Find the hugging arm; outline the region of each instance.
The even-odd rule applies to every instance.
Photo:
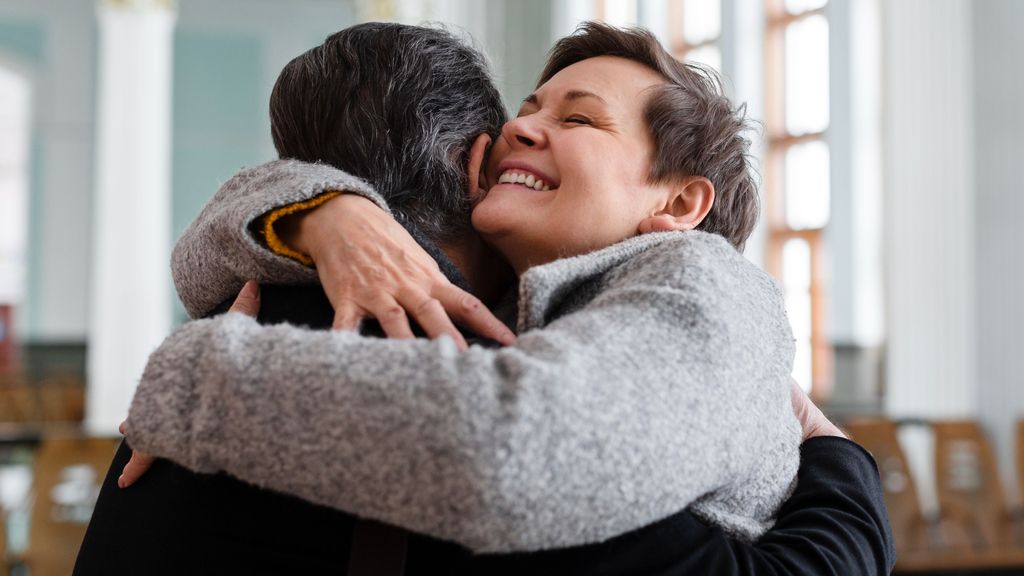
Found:
[[[133,447],[205,472],[222,470],[250,482],[453,541],[478,551],[526,550],[594,542],[629,531],[683,509],[704,494],[745,479],[749,469],[765,459],[788,459],[778,447],[797,444],[799,432],[788,401],[788,364],[768,357],[778,348],[792,345],[784,316],[768,318],[751,305],[742,289],[731,299],[709,291],[737,278],[721,277],[732,269],[706,259],[697,234],[653,248],[636,258],[588,305],[543,327],[523,333],[515,346],[497,350],[474,347],[460,354],[449,339],[401,341],[366,338],[347,332],[310,331],[286,325],[266,327],[239,313],[191,323],[172,336],[152,356],[131,408],[129,427]],[[651,286],[650,274],[663,275],[666,255],[674,257],[672,278]]]
[[[240,172],[224,184],[178,241],[172,254],[172,273],[178,294],[190,316],[196,318],[206,316],[219,305],[234,298],[247,280],[284,284],[293,283],[316,283],[316,270],[289,257],[279,255],[264,246],[261,231],[253,229],[264,214],[282,206],[312,201],[332,191],[342,191],[363,196],[388,213],[387,204],[367,183],[329,165],[308,163],[291,160],[278,160]]]
[[[882,489],[878,471],[872,458],[862,447],[844,438],[825,436],[807,440],[801,447],[801,463],[797,489],[780,510],[775,526],[751,547],[732,541],[728,543],[736,557],[737,573],[754,574],[889,574],[895,565],[896,555],[892,531],[882,495]]]
[[[364,316],[377,317],[385,333],[392,337],[412,337],[406,314],[391,313],[404,307],[430,338],[448,334],[464,349],[465,342],[452,319],[479,335],[508,345],[515,336],[476,298],[447,279],[432,256],[419,247],[405,229],[393,219],[383,198],[363,181],[329,165],[280,160],[244,170],[227,181],[179,239],[172,254],[172,271],[178,294],[191,318],[205,317],[235,296],[246,280],[275,284],[309,284],[318,281],[312,260],[322,256],[331,270],[340,261],[353,278],[329,275],[320,279],[335,312],[333,326],[354,329]],[[319,251],[302,252],[278,238],[275,218],[308,210],[340,195],[329,211],[324,207],[315,212],[333,225],[325,228],[335,235],[318,244]],[[359,218],[345,219],[347,207],[339,211],[335,205],[357,201],[375,209],[358,213]]]

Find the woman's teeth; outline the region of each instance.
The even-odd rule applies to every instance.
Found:
[[[540,191],[550,190],[550,187],[547,183],[531,174],[520,173],[513,170],[509,170],[504,172],[499,176],[498,183],[514,183],[521,184],[527,187]]]

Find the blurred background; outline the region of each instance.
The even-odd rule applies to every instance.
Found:
[[[168,277],[169,248],[219,186],[237,170],[275,158],[266,107],[280,67],[336,30],[367,19],[443,23],[488,54],[507,104],[512,111],[532,89],[550,45],[585,19],[648,27],[677,55],[721,71],[730,94],[760,125],[754,150],[762,180],[763,217],[745,255],[780,279],[798,344],[794,375],[820,405],[874,453],[879,463],[903,559],[899,570],[1024,570],[1020,487],[1024,482],[1024,377],[1017,361],[1024,356],[1024,238],[1020,167],[1024,158],[1024,36],[1024,3],[1011,0],[487,0],[5,0],[0,6],[0,515],[0,575],[67,573],[146,356],[185,316]]]

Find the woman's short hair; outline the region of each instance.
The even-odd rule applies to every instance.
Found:
[[[496,138],[508,116],[483,55],[445,30],[389,23],[364,23],[341,30],[287,64],[278,77],[270,99],[271,131],[279,157],[330,164],[367,180],[383,195],[396,215],[414,223],[418,229],[436,241],[453,240],[470,228],[466,170],[469,149],[475,137],[485,132]]]
[[[650,178],[653,183],[678,181],[691,176],[707,177],[715,187],[716,197],[710,212],[698,228],[722,235],[740,251],[760,217],[757,185],[749,154],[750,140],[744,135],[750,127],[743,107],[736,108],[724,94],[720,78],[713,70],[679,61],[671,56],[651,33],[642,29],[622,29],[598,22],[584,22],[573,34],[558,41],[552,49],[537,85],[542,85],[564,68],[580,61],[599,56],[616,56],[639,62],[666,77],[667,82],[653,91],[646,103],[644,113],[654,140],[654,153]]]

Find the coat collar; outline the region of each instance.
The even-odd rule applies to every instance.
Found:
[[[555,311],[571,293],[582,286],[596,280],[613,268],[654,246],[679,236],[683,232],[664,232],[635,236],[613,245],[590,253],[568,258],[564,258],[527,270],[519,281],[519,310],[517,332],[521,333],[546,325]]]

